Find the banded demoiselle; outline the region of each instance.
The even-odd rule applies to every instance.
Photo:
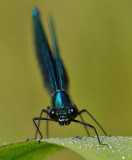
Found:
[[[47,110],[43,109],[41,112],[40,116],[38,117],[33,118],[33,121],[37,129],[36,131],[35,138],[36,139],[38,132],[40,135],[41,139],[43,138],[42,134],[39,128],[40,128],[40,122],[41,120],[45,120],[47,121],[46,130],[46,135],[48,138],[48,121],[51,121],[58,122],[61,126],[68,125],[72,122],[78,123],[84,125],[86,131],[88,136],[90,136],[87,126],[93,129],[97,137],[99,144],[102,144],[99,137],[95,127],[92,125],[85,122],[84,121],[82,115],[83,112],[86,112],[95,122],[98,125],[105,135],[107,135],[103,128],[101,126],[89,112],[85,109],[84,109],[80,111],[79,110],[72,102],[68,93],[67,94],[68,88],[68,77],[63,63],[60,56],[60,51],[58,45],[55,28],[53,20],[54,19],[50,16],[48,20],[49,24],[50,33],[52,44],[52,51],[51,51],[46,35],[45,31],[42,25],[38,9],[34,9],[32,12],[33,22],[33,27],[34,39],[36,51],[37,56],[42,74],[45,87],[51,97],[52,102],[52,106],[51,107],[47,106]],[[81,119],[81,121],[75,119],[78,115]],[[42,117],[43,113],[46,113],[46,118]]]

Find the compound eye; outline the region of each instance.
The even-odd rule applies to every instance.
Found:
[[[74,106],[72,106],[70,110],[71,114],[71,117],[74,118],[78,115],[78,111],[76,107]]]
[[[49,114],[50,118],[52,119],[57,120],[58,113],[56,109],[51,109],[50,113]]]

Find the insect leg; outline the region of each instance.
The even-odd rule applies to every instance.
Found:
[[[45,113],[48,115],[49,115],[48,111],[47,111],[44,109],[43,108],[40,114],[40,118],[39,116],[40,120],[42,117],[42,114]],[[40,124],[40,121],[39,119],[37,127],[39,128]],[[36,139],[38,131],[39,130],[36,130],[35,139]],[[47,108],[48,108],[48,107],[47,106]],[[47,118],[48,118],[48,117],[47,116]]]
[[[85,109],[81,110],[78,114],[79,115],[84,112],[86,112],[95,122],[106,136],[107,136],[107,134],[100,124],[95,120],[95,118],[86,110]]]
[[[46,121],[46,137],[49,138],[49,132],[48,121]],[[48,106],[47,108],[47,112],[49,113],[49,112],[51,108],[51,107]],[[49,114],[48,113],[46,119],[47,118],[49,117]]]
[[[99,137],[95,127],[87,123],[76,120],[73,119],[72,121],[78,123],[89,127],[94,129],[95,133],[97,137],[97,139],[100,145],[105,145],[107,144],[102,144]]]
[[[43,138],[42,133],[40,131],[38,126],[35,121],[38,120],[40,121],[41,120],[54,121],[51,119],[45,118],[35,117],[34,119],[33,117],[33,122],[36,127],[38,132],[39,132],[40,136],[41,137],[39,141]]]
[[[84,127],[88,136],[89,138],[90,136],[90,134],[86,126],[84,124]],[[81,120],[82,120],[83,123],[84,121],[84,120],[80,112],[79,112],[78,116],[79,115]]]

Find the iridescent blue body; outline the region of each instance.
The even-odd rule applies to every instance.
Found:
[[[71,101],[69,95],[64,91],[66,90],[57,90],[55,94],[52,98],[52,100],[53,108],[58,109],[62,109],[70,107],[69,108],[72,106]]]
[[[69,95],[64,91],[66,90],[61,89],[63,90],[58,90],[54,93],[56,94],[52,97],[52,102],[53,108],[57,110],[58,114],[57,117],[58,115],[57,121],[58,121],[60,125],[62,125],[61,122],[64,121],[64,124],[68,125],[70,122],[70,115],[69,117],[70,113],[72,106],[72,105]]]
[[[64,125],[64,124],[68,125],[70,123],[70,119],[74,116],[70,116],[70,111],[72,107],[77,113],[77,107],[73,106],[69,96],[66,92],[68,88],[68,78],[64,66],[60,57],[60,55],[56,36],[54,24],[52,18],[53,17],[49,17],[49,26],[51,35],[51,39],[53,48],[53,55],[55,56],[52,56],[50,48],[47,40],[46,35],[41,23],[38,10],[34,9],[32,15],[33,13],[33,23],[34,37],[37,55],[40,66],[44,81],[44,84],[49,93],[52,98],[52,106],[53,110],[51,110],[50,115],[51,118],[59,122],[60,125]],[[55,111],[56,117],[53,117],[53,111]]]
[[[85,123],[81,115],[81,113],[86,112],[97,124],[106,135],[106,133],[99,124],[87,110],[83,110],[79,111],[75,105],[73,105],[68,93],[67,94],[68,88],[68,77],[63,63],[61,58],[60,57],[60,53],[58,45],[57,40],[54,23],[53,22],[52,17],[49,17],[48,21],[49,23],[50,32],[52,44],[52,52],[51,50],[43,27],[40,18],[39,13],[37,9],[34,9],[32,13],[33,19],[33,25],[34,39],[36,51],[37,56],[41,70],[43,77],[43,81],[46,89],[51,97],[52,101],[52,107],[48,107],[46,111],[44,108],[41,112],[40,117],[36,117],[32,119],[37,129],[35,137],[36,138],[38,131],[42,139],[42,134],[39,129],[40,121],[41,120],[53,121],[57,122],[61,125],[68,125],[71,123],[69,122],[74,122],[79,123],[84,125],[87,133],[89,136],[89,134],[88,130],[86,126],[87,126],[94,129],[98,139],[99,143],[101,144],[101,143],[96,130],[95,127],[89,124]],[[47,117],[45,118],[41,117],[43,113],[47,113]],[[80,116],[81,120],[82,121],[75,120],[76,116]],[[37,125],[36,120],[39,120],[38,124]],[[47,125],[47,131],[48,129],[48,123]],[[47,138],[48,136],[48,130],[47,132]]]

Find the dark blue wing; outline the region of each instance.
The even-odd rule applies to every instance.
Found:
[[[33,23],[34,39],[35,42],[36,52],[40,66],[42,73],[44,81],[44,84],[46,88],[49,92],[50,94],[54,93],[59,86],[58,86],[57,82],[55,66],[48,43],[45,33],[44,29],[43,29],[39,15],[39,13],[37,9],[35,9],[32,11]]]
[[[60,53],[57,41],[57,39],[54,23],[52,18],[50,15],[49,20],[49,25],[51,37],[52,45],[54,56],[54,61],[56,69],[57,80],[57,84],[58,84],[60,90],[62,88],[67,90],[68,88],[68,77],[66,71],[64,67],[64,63],[63,65],[61,58],[60,57]]]

